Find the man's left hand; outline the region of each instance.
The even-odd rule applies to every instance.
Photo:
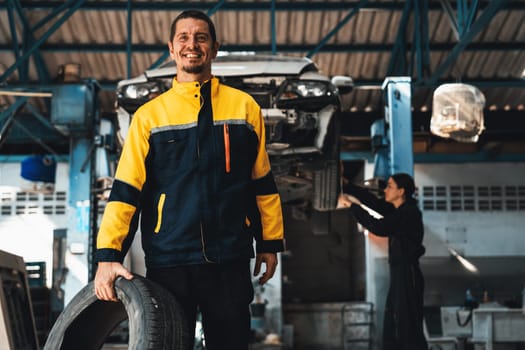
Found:
[[[262,285],[266,283],[274,274],[278,263],[277,254],[275,253],[257,253],[254,270],[254,276],[257,276],[260,272],[262,262],[266,264],[266,270],[259,279],[259,284]]]

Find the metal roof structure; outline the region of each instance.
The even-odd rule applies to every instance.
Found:
[[[355,116],[354,125],[361,123],[357,118],[378,119],[383,111],[383,93],[380,87],[387,76],[410,76],[412,80],[412,102],[415,124],[424,128],[430,116],[433,89],[444,83],[463,82],[477,86],[486,96],[487,130],[497,127],[497,133],[512,141],[523,140],[525,133],[525,20],[525,0],[327,0],[279,1],[275,0],[195,1],[132,0],[112,1],[96,0],[38,1],[0,0],[0,125],[18,115],[44,123],[49,119],[49,88],[61,82],[60,69],[69,64],[76,64],[82,78],[94,79],[100,86],[100,106],[106,114],[114,110],[116,84],[119,80],[136,76],[147,69],[158,66],[168,58],[167,45],[170,23],[180,11],[190,8],[200,9],[210,14],[216,25],[218,38],[224,51],[245,51],[281,55],[304,56],[311,58],[326,76],[345,75],[354,78],[355,90],[345,98],[349,116]],[[17,135],[13,129],[7,141]],[[350,135],[352,127],[346,127]]]

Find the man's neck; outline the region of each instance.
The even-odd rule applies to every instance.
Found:
[[[180,83],[194,82],[198,82],[201,84],[211,79],[212,78],[212,74],[211,73],[191,74],[185,73],[181,73],[183,74],[177,74],[176,80]]]

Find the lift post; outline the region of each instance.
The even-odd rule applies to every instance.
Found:
[[[371,131],[371,136],[375,153],[374,178],[381,178],[385,180],[393,174],[403,172],[413,176],[414,166],[411,101],[411,77],[387,77],[382,86],[385,97],[385,118],[377,121],[372,124]]]

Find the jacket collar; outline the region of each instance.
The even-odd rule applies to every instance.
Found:
[[[172,81],[172,88],[175,92],[183,94],[188,93],[196,93],[200,92],[200,89],[203,84],[201,84],[198,82],[186,82],[180,83],[176,80],[175,76]],[[211,80],[212,88],[212,95],[216,94],[219,84],[219,79],[216,77],[212,77],[211,79],[204,82],[205,83]]]

